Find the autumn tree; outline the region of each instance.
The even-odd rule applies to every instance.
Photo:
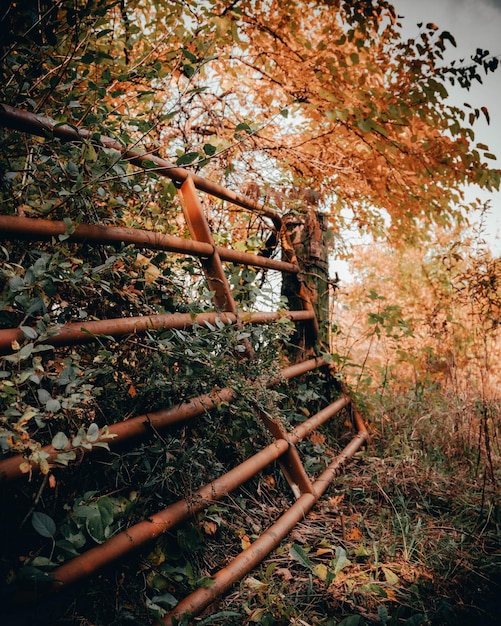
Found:
[[[207,176],[241,187],[252,181],[258,184],[265,201],[273,202],[283,211],[297,208],[298,202],[286,192],[294,187],[316,189],[321,208],[329,213],[333,229],[340,229],[347,209],[360,227],[379,234],[388,228],[395,238],[409,237],[433,221],[445,225],[459,217],[464,184],[475,183],[491,189],[499,186],[499,172],[488,165],[489,149],[476,147],[468,113],[447,103],[447,83],[456,80],[467,86],[475,75],[496,69],[496,59],[487,61],[483,52],[462,69],[440,64],[445,48],[455,44],[453,35],[427,23],[416,41],[402,41],[396,12],[389,2],[261,2],[257,1],[184,3],[124,0],[105,3],[22,3],[22,9],[11,4],[1,20],[4,32],[1,70],[4,102],[83,127],[115,134],[126,145],[137,145],[195,169],[203,168]],[[10,176],[9,184],[20,190],[27,180]],[[90,179],[96,186],[104,175],[96,168]],[[475,111],[472,119],[488,112]],[[95,157],[89,148],[87,162]]]

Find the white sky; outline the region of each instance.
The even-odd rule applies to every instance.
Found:
[[[442,30],[447,30],[456,38],[457,49],[451,48],[453,58],[469,60],[478,47],[487,50],[493,55],[501,57],[501,0],[393,0],[393,4],[401,18],[404,37],[414,37],[419,31],[417,24],[421,22],[433,22]],[[477,108],[486,106],[490,115],[490,126],[481,118],[474,126],[475,138],[477,143],[487,144],[492,152],[498,157],[497,161],[491,161],[493,167],[501,168],[501,65],[496,72],[487,76],[483,84],[476,82],[469,92],[460,88],[448,90],[455,104],[468,103]],[[472,187],[467,193],[467,199],[479,198],[483,201],[490,200],[491,208],[486,224],[485,236],[494,254],[501,256],[501,192],[490,193],[481,191],[478,187]]]

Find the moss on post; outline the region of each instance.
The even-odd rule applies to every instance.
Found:
[[[305,354],[317,352],[319,345],[329,346],[329,286],[327,234],[326,217],[310,206],[304,213],[295,212],[284,216],[284,224],[291,249],[284,249],[284,258],[290,261],[295,259],[299,266],[301,272],[297,275],[284,275],[282,286],[282,295],[286,296],[291,309],[299,309],[308,308],[308,303],[304,301],[308,299],[315,312],[318,324],[318,329],[315,324],[305,323],[299,327],[295,339],[299,352]]]

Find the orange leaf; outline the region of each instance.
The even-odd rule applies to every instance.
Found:
[[[362,534],[361,531],[357,528],[353,528],[346,534],[346,538],[347,540],[356,541],[360,540],[362,538]]]
[[[326,437],[323,435],[317,432],[312,432],[309,437],[309,440],[313,443],[319,444],[321,445],[325,443]]]
[[[338,506],[342,501],[344,498],[344,494],[340,494],[340,495],[329,497],[327,501],[330,506],[334,508]]]
[[[204,521],[202,525],[204,532],[208,535],[212,535],[216,533],[217,529],[218,528],[216,523],[212,521]]]

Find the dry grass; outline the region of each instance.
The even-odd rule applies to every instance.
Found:
[[[442,401],[417,412],[415,400],[403,410],[405,402],[402,398],[396,406],[381,406],[372,424],[373,436],[368,449],[354,460],[304,522],[300,523],[278,550],[221,603],[219,610],[235,611],[239,616],[234,623],[283,624],[307,626],[343,624],[499,624],[501,572],[501,503],[496,479],[501,468],[495,435],[489,448],[479,436],[478,403],[476,413],[465,414],[464,404],[453,406],[450,397],[442,396]],[[307,554],[312,566],[306,566],[293,557],[297,545]],[[339,549],[344,550],[348,561],[337,571]],[[220,623],[212,606],[212,618],[206,614],[204,624]],[[461,430],[457,428],[459,411],[461,415]],[[467,446],[465,430],[470,432]]]

